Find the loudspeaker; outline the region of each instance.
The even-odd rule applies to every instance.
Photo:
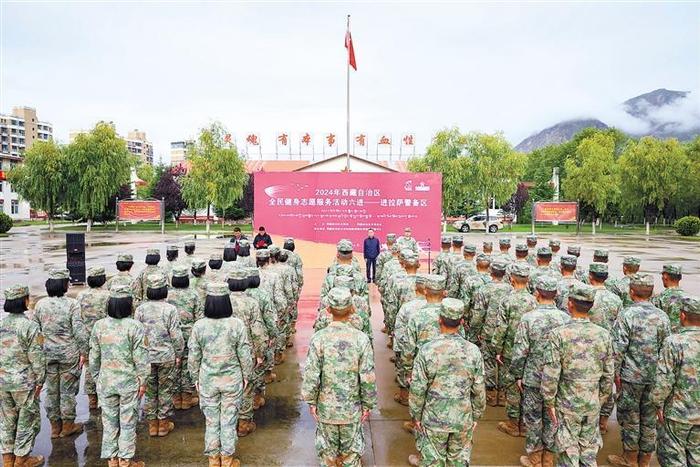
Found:
[[[74,284],[81,284],[85,283],[86,277],[85,250],[85,233],[66,233],[66,239],[67,267],[70,273],[70,282]]]

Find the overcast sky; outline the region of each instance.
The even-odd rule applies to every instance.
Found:
[[[98,120],[114,121],[120,133],[136,128],[144,130],[155,145],[155,154],[169,160],[169,142],[193,137],[198,129],[215,119],[223,122],[240,144],[250,130],[261,134],[264,152],[274,152],[274,133],[284,131],[296,138],[300,132],[339,134],[344,149],[346,52],[343,46],[346,16],[351,13],[358,72],[351,71],[351,122],[353,132],[364,131],[372,138],[389,131],[397,140],[402,132],[415,132],[420,153],[436,130],[449,126],[487,132],[502,131],[513,144],[541,129],[567,118],[595,116],[611,122],[619,117],[616,105],[630,97],[659,88],[700,91],[700,5],[687,3],[657,4],[589,3],[525,4],[343,3],[321,4],[246,3],[104,2],[9,3],[3,0],[1,10],[0,112],[8,113],[13,105],[36,106],[40,119],[53,122],[56,139],[67,142],[69,130],[91,127]]]

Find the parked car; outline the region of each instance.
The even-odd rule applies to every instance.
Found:
[[[469,232],[472,230],[486,230],[486,214],[478,214],[465,219],[456,220],[452,225],[457,230],[464,233]],[[489,233],[494,233],[503,228],[503,221],[499,218],[490,217],[489,221],[488,230]]]

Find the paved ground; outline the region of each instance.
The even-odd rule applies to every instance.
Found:
[[[299,322],[294,347],[288,351],[287,361],[275,370],[281,380],[269,387],[266,406],[256,413],[258,432],[241,440],[239,446],[240,457],[244,465],[279,465],[298,466],[315,464],[313,441],[314,425],[306,407],[299,401],[300,372],[305,356],[323,274],[334,253],[332,246],[298,242],[298,250],[304,258],[306,283],[301,297]],[[401,430],[401,423],[409,418],[407,409],[393,402],[393,393],[397,390],[384,334],[380,333],[381,313],[376,290],[372,285],[373,322],[379,398],[379,406],[366,426],[367,449],[364,458],[364,465],[406,465],[406,458],[414,450],[412,437]],[[583,246],[583,258],[590,258],[595,247],[610,248],[612,270],[619,270],[622,255],[635,254],[643,257],[642,270],[657,273],[663,262],[670,259],[683,265],[685,274],[684,287],[693,294],[700,294],[700,244],[676,239],[675,237],[581,237],[578,242]],[[36,298],[42,294],[48,268],[65,262],[65,241],[62,234],[51,236],[34,228],[24,228],[7,238],[0,239],[0,287],[20,281],[28,282]],[[166,438],[148,438],[143,424],[139,426],[137,454],[151,466],[185,466],[206,465],[202,454],[204,423],[201,413],[195,408],[175,414],[176,430]],[[48,422],[42,414],[42,427],[35,451],[48,457],[47,466],[99,465],[100,436],[99,415],[87,413],[87,396],[79,395],[78,421],[86,422],[86,433],[69,440],[50,441]],[[473,465],[517,465],[523,446],[523,438],[509,438],[496,430],[497,422],[505,418],[503,408],[489,408],[476,429]],[[167,242],[184,240],[175,236],[144,233],[121,234],[117,237],[100,233],[88,237],[87,264],[104,264],[110,274],[114,272],[114,257],[117,252],[132,252],[139,263],[143,260],[145,247],[164,246]],[[598,459],[604,465],[606,455],[621,450],[618,426],[613,421]],[[197,238],[197,253],[204,256],[221,247],[223,239]],[[466,240],[479,244],[485,236],[469,234]],[[576,237],[562,237],[563,244],[574,243]],[[78,292],[78,287],[71,289],[71,294]]]

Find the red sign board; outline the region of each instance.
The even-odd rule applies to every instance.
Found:
[[[533,218],[535,222],[545,222],[576,223],[578,216],[578,202],[535,202],[533,209]]]
[[[118,214],[119,220],[161,220],[161,201],[137,201],[118,201]]]
[[[405,227],[411,227],[413,235],[419,242],[439,243],[441,223],[441,173],[389,173],[255,172],[254,227],[265,226],[268,232],[323,243],[336,243],[339,239],[346,238],[352,241],[356,249],[360,250],[368,228],[373,228],[377,236],[384,242],[387,233],[402,234]]]

